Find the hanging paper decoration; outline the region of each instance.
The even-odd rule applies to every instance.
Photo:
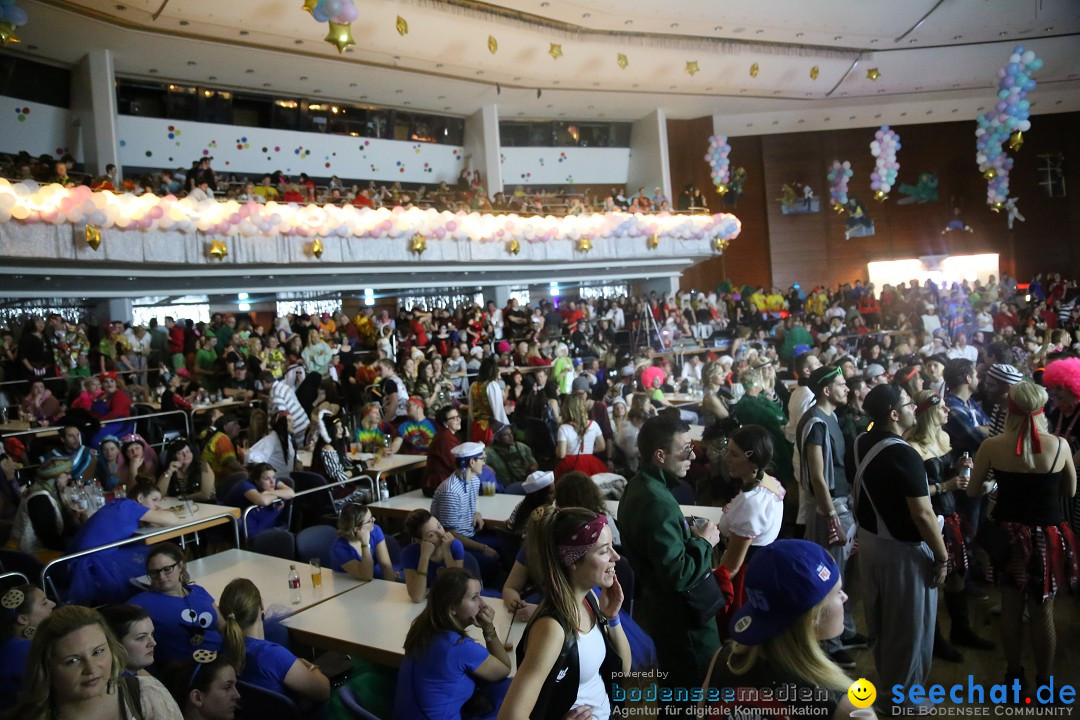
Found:
[[[626,55],[622,53],[617,53],[617,63],[621,69],[625,69],[628,65],[628,59]]]
[[[700,70],[698,61],[687,61],[685,68],[685,72],[691,76],[695,75]]]
[[[718,193],[722,195],[728,191],[729,173],[729,162],[728,158],[731,148],[727,141],[727,136],[719,135],[709,136],[709,148],[704,158],[711,168],[710,175]]]
[[[487,41],[487,47],[490,53],[495,54],[498,49],[498,43],[496,39],[493,35],[489,35]]]
[[[409,27],[407,22],[404,18],[399,15],[396,19],[396,29],[400,36],[403,36],[409,33]]]
[[[556,60],[564,54],[561,45],[562,44],[550,43],[550,45],[548,53],[552,58]]]
[[[84,235],[87,245],[93,250],[97,251],[102,242],[101,234],[99,228],[91,224],[87,224],[84,231]]]
[[[0,45],[6,46],[10,43],[16,43],[21,42],[16,33],[16,28],[25,25],[28,19],[26,11],[15,4],[15,0],[0,0]]]
[[[849,161],[840,162],[839,160],[833,160],[827,175],[829,183],[830,203],[833,210],[839,214],[843,213],[848,202],[848,181],[854,175]]]
[[[901,147],[897,133],[890,129],[888,125],[883,125],[875,134],[875,140],[870,143],[871,154],[875,157],[875,169],[871,174],[871,188],[874,192],[874,199],[884,201],[896,180],[898,174],[899,164],[896,156],[897,152]]]
[[[1022,46],[1016,46],[1009,58],[1009,63],[997,71],[999,90],[995,107],[977,117],[976,139],[976,160],[983,177],[988,180],[987,193],[987,202],[994,210],[1001,210],[1009,200],[1009,174],[1013,166],[1013,158],[1009,157],[1003,147],[1007,139],[1010,149],[1019,150],[1023,143],[1023,133],[1030,130],[1030,102],[1027,97],[1037,84],[1032,75],[1043,67],[1043,62],[1033,51],[1027,50]]]

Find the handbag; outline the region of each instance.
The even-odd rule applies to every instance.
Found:
[[[715,616],[726,606],[727,601],[711,571],[707,571],[684,590],[680,594],[691,624],[702,625]]]

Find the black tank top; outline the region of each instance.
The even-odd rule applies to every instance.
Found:
[[[1036,526],[1058,525],[1063,521],[1061,486],[1065,467],[1058,471],[1042,473],[1007,471],[994,468],[994,477],[998,484],[998,497],[994,512],[994,519],[1000,522],[1013,522]],[[1058,451],[1051,466],[1056,465],[1063,446],[1067,443],[1059,438]]]

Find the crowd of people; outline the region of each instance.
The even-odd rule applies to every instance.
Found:
[[[427,605],[406,636],[394,717],[608,718],[623,672],[658,666],[664,673],[662,703],[680,703],[679,689],[795,685],[829,714],[847,717],[850,671],[868,674],[849,651],[870,647],[879,687],[924,685],[933,660],[961,662],[965,652],[1002,652],[1008,682],[1045,685],[1055,670],[1054,599],[1060,591],[1079,588],[1075,454],[1080,450],[1080,313],[1075,282],[1053,273],[1022,285],[1007,276],[985,282],[801,289],[719,286],[714,292],[518,304],[358,311],[268,318],[216,313],[207,325],[173,318],[143,329],[118,321],[99,329],[59,315],[29,318],[19,332],[4,331],[4,404],[35,427],[61,430],[52,447],[18,435],[4,438],[0,497],[14,547],[41,555],[78,551],[129,537],[141,523],[168,526],[175,517],[158,509],[164,494],[257,508],[248,535],[279,524],[300,469],[334,482],[365,472],[355,452],[426,455],[426,468],[407,479],[433,501],[404,520],[402,560],[395,567],[364,490],[344,490],[333,503],[339,516],[333,571],[404,582],[411,600]],[[5,652],[5,699],[19,698],[12,717],[47,717],[46,697],[71,712],[89,713],[109,703],[171,708],[146,717],[233,717],[237,679],[288,694],[302,704],[326,701],[330,683],[317,668],[266,637],[256,584],[238,578],[216,599],[186,577],[184,552],[160,543],[143,555],[96,553],[74,564],[68,606],[57,609],[35,586],[21,586],[3,601],[6,636],[22,654]],[[219,395],[238,404],[191,437],[136,435],[139,403],[186,411]],[[509,651],[494,633],[492,591],[527,619],[512,682]],[[486,526],[476,498],[491,489],[522,496],[504,531]],[[969,603],[1001,591],[1000,641],[980,636],[970,622]],[[720,522],[685,516],[684,505],[723,506]],[[698,399],[689,415],[668,398],[676,390]],[[147,574],[150,588],[133,597],[128,577]],[[1035,666],[1030,676],[1022,665],[1026,627]],[[634,597],[625,597],[619,575],[633,572]],[[948,610],[948,633],[938,626],[938,597]],[[484,645],[465,636],[469,625],[480,627]],[[70,656],[82,675],[52,662]],[[696,441],[686,418],[702,424]],[[622,501],[613,516],[604,498]],[[845,583],[856,565],[861,582]]]

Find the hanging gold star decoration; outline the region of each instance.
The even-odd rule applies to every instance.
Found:
[[[880,202],[884,202],[888,198],[888,194],[882,190],[878,190],[873,195],[874,199]]]
[[[508,252],[514,255],[519,254],[521,248],[520,241],[516,238],[512,238],[507,244],[506,248]]]
[[[997,175],[997,171],[993,168],[990,168],[983,172],[983,177],[988,180],[994,179]]]
[[[585,237],[578,239],[577,246],[577,250],[584,253],[588,253],[593,247],[590,239]]]
[[[845,206],[842,204],[837,202],[832,204],[833,211],[840,215],[844,214],[846,210]]]
[[[302,7],[302,11],[303,10],[313,14],[314,9],[318,3],[318,0],[304,0]]]
[[[228,254],[228,250],[223,240],[213,240],[208,254],[219,261],[222,261]]]
[[[810,70],[809,75],[812,80],[816,80],[819,76],[819,66],[815,65]]]
[[[700,70],[698,61],[686,61],[685,72],[691,76],[695,75]]]
[[[1004,208],[1004,203],[999,201],[990,204],[990,208],[993,212],[998,213]]]
[[[880,76],[879,68],[871,68],[867,70],[867,78],[872,81],[876,81]]]
[[[400,36],[403,36],[409,33],[409,27],[407,22],[404,18],[399,15],[396,19],[396,29]]]
[[[487,47],[490,53],[495,54],[498,49],[498,43],[496,39],[493,35],[489,35],[487,41]]]
[[[628,59],[626,55],[622,53],[617,53],[617,63],[621,69],[625,69],[628,64]]]
[[[12,44],[21,42],[16,33],[16,29],[14,24],[9,22],[0,22],[0,45],[7,46],[10,42]]]
[[[97,251],[102,242],[100,230],[97,226],[88,223],[85,227],[84,234],[87,245],[93,250]]]
[[[1014,131],[1010,137],[1009,142],[1009,147],[1014,150],[1019,151],[1023,144],[1024,140],[1022,131]]]
[[[316,238],[312,244],[311,249],[312,254],[316,259],[320,259],[324,251],[324,246],[321,238]]]
[[[725,250],[729,243],[728,239],[718,237],[713,240],[713,247],[716,251],[721,253]]]
[[[716,185],[716,191],[719,195],[723,195],[727,193],[729,189],[727,185],[722,183]]]
[[[330,30],[324,40],[333,45],[338,49],[339,53],[343,53],[346,47],[355,43],[351,33],[351,23],[336,23],[330,20],[329,24]]]
[[[647,247],[650,249],[656,249],[659,244],[660,237],[658,233],[653,233],[648,237],[647,242]]]
[[[410,248],[410,250],[420,256],[426,249],[426,237],[421,233],[417,232],[412,238]]]
[[[550,43],[550,47],[548,53],[552,58],[556,60],[564,54],[561,45],[562,44]]]
[[[750,67],[749,72],[750,76],[756,78],[759,73],[759,63],[753,63]]]

